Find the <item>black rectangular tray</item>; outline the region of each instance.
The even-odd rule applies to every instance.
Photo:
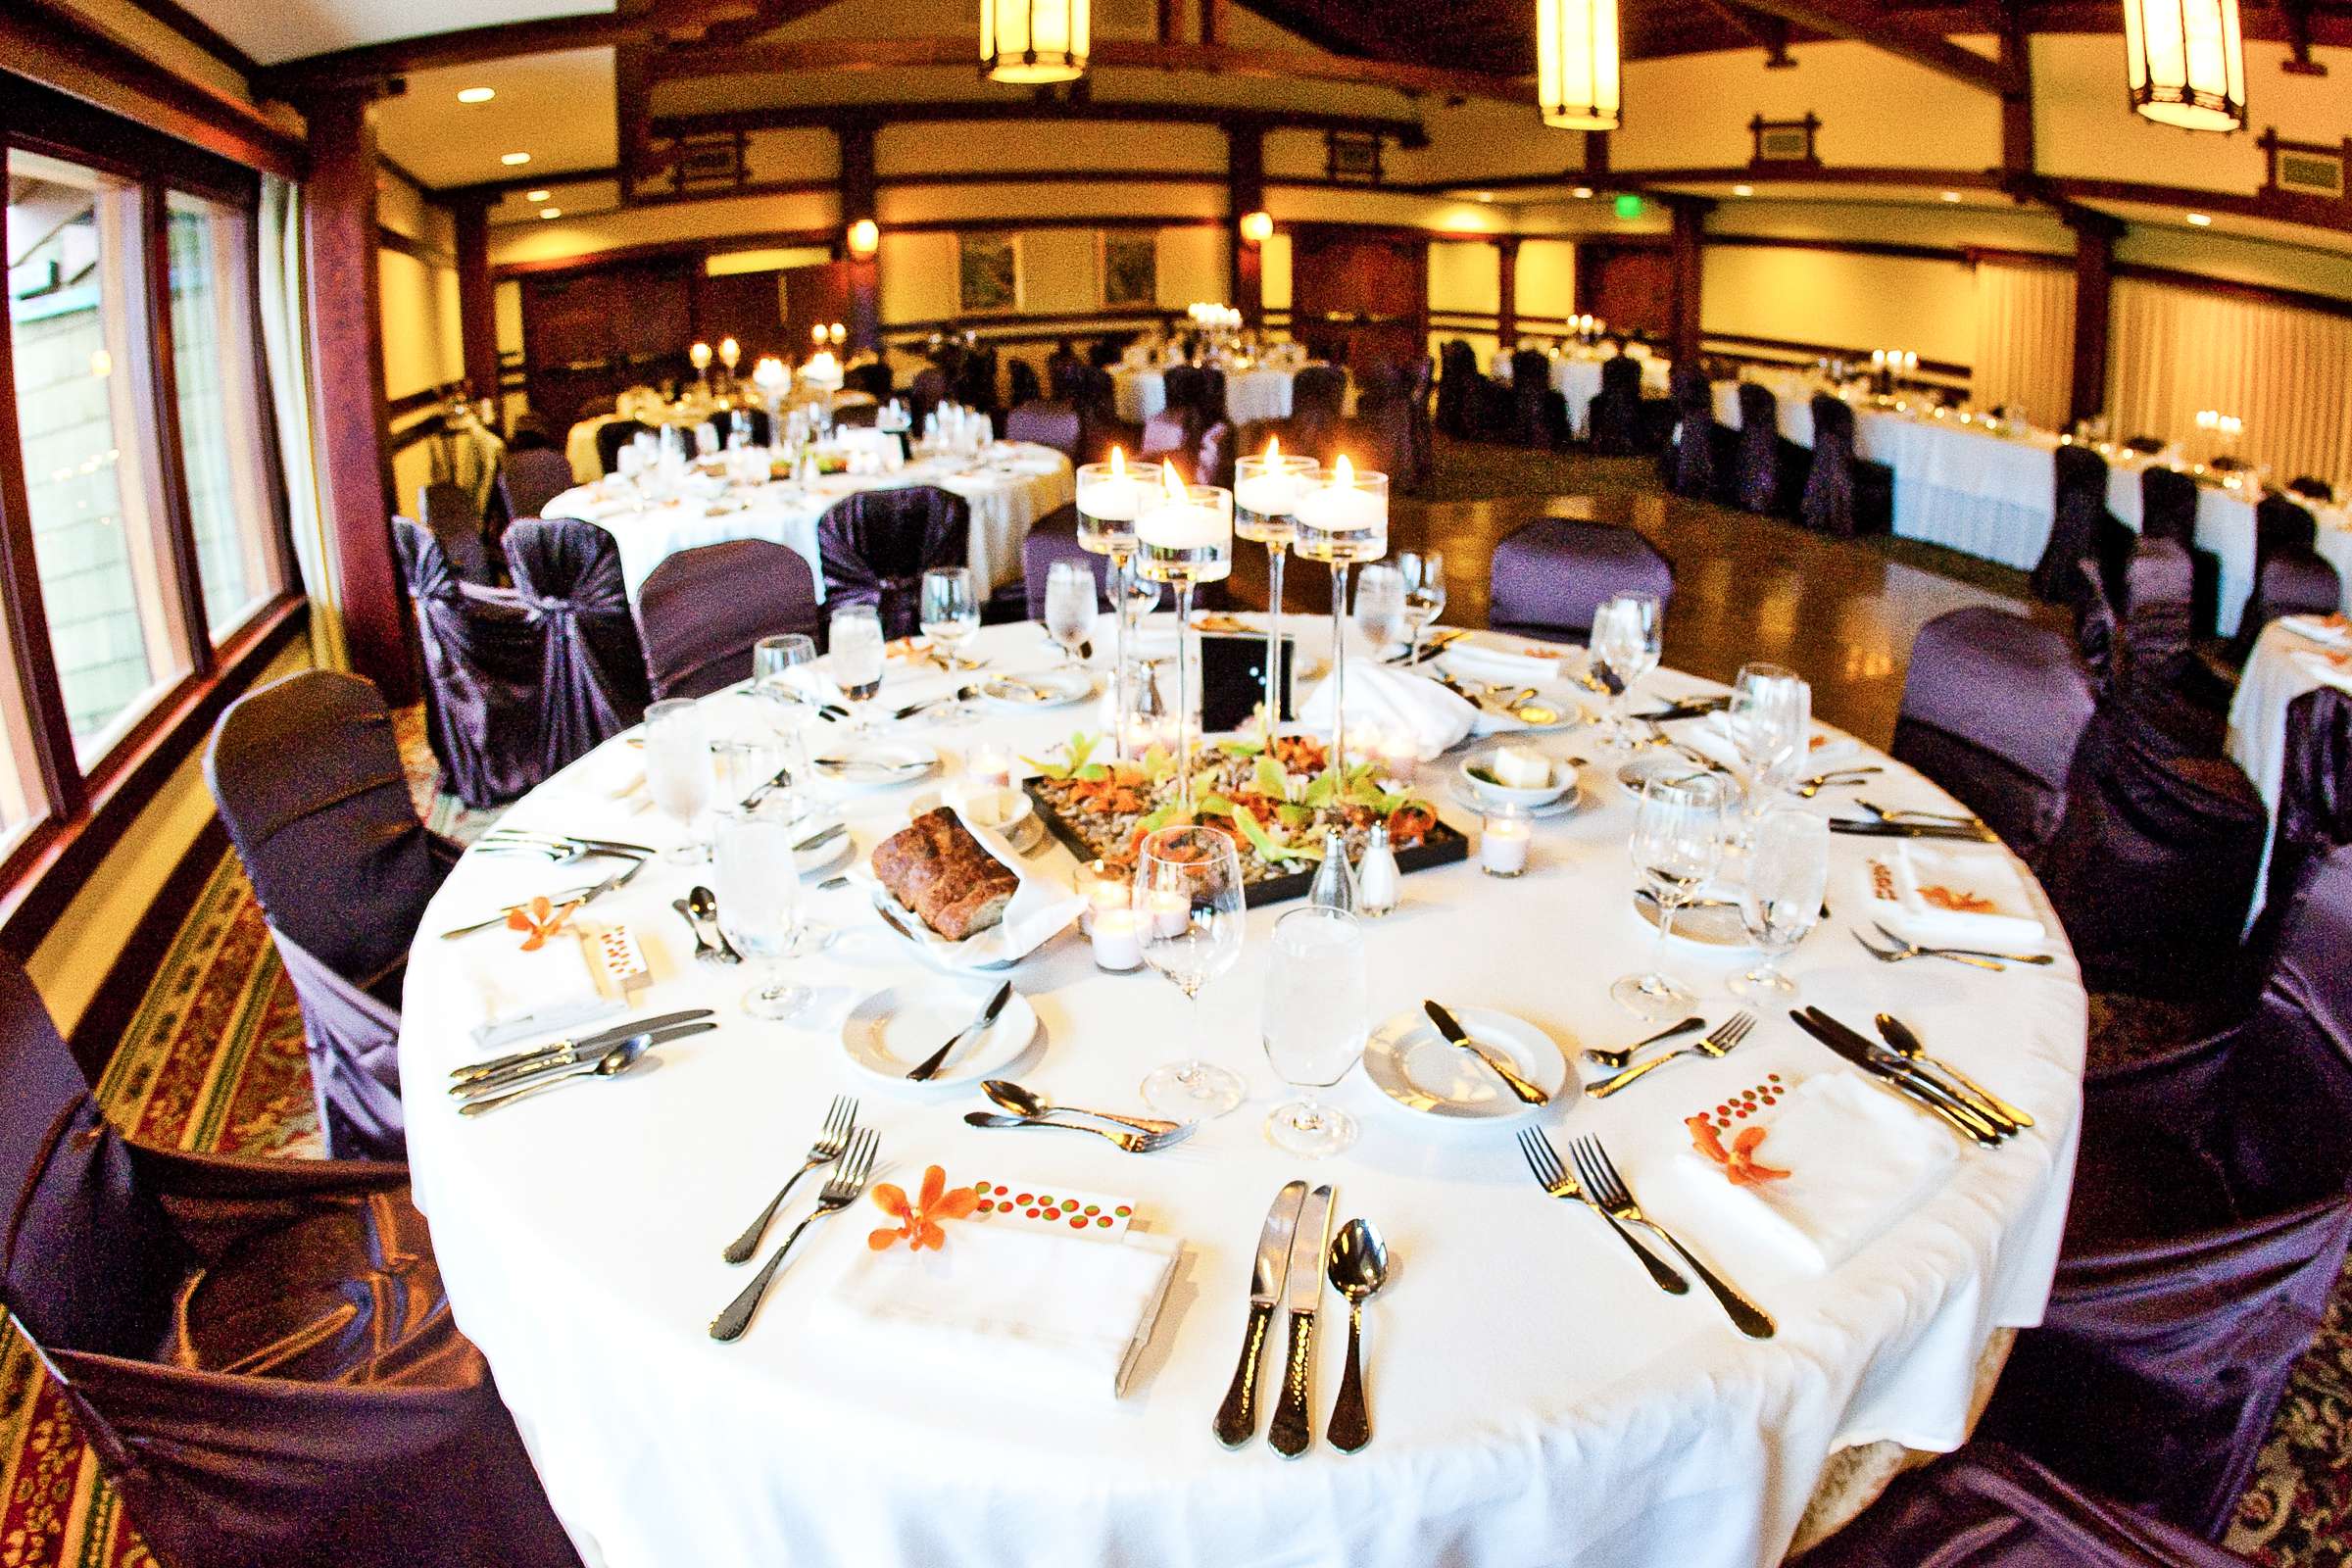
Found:
[[[1468,858],[1469,838],[1441,819],[1418,846],[1394,852],[1400,872],[1406,873],[1460,862]],[[1245,905],[1250,907],[1266,906],[1304,897],[1311,889],[1314,872],[1310,869],[1245,883]],[[1036,787],[1039,781],[1031,778],[1022,784],[1038,816],[1050,832],[1082,862],[1094,859],[1098,854],[1073,825],[1065,821]]]

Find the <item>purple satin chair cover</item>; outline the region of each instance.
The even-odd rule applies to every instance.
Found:
[[[853,404],[836,409],[833,413],[831,421],[835,429],[858,428],[873,428],[877,426],[880,414],[879,406],[870,404]]]
[[[2241,666],[2266,624],[2283,614],[2330,614],[2343,605],[2343,582],[2335,566],[2309,547],[2281,546],[2259,561],[2253,588],[2244,607],[2239,630],[2231,645],[2232,656]]]
[[[1348,374],[1342,369],[1332,365],[1309,365],[1298,369],[1294,376],[1291,417],[1303,425],[1328,427],[1337,424],[1344,411]]]
[[[1551,386],[1549,358],[1538,350],[1522,349],[1512,353],[1513,379],[1509,391],[1511,438],[1520,445],[1549,450],[1563,444],[1568,430],[1565,398]]]
[[[1099,611],[1110,610],[1108,557],[1086,551],[1077,540],[1078,515],[1073,502],[1038,520],[1023,542],[1023,576],[1028,619],[1044,622],[1048,585],[1053,564],[1062,562],[1084,563],[1097,580]]]
[[[1138,451],[1141,458],[1148,461],[1160,461],[1173,457],[1186,468],[1197,460],[1197,446],[1200,428],[1192,410],[1171,404],[1150,415],[1144,424]],[[1192,483],[1194,476],[1188,472],[1183,477]]]
[[[1072,349],[1063,346],[1050,354],[1046,362],[1046,385],[1048,398],[1076,405],[1081,402],[1085,380],[1086,362]]]
[[[2076,590],[2075,564],[2097,557],[2101,544],[2100,524],[2106,513],[2107,464],[2093,448],[2070,443],[2057,448],[2053,454],[2055,476],[2052,530],[2041,557],[2030,575],[2030,586],[2036,597],[2051,602],[2064,602]]]
[[[1196,448],[1192,479],[1194,483],[1231,489],[1235,480],[1234,463],[1238,438],[1237,428],[1230,420],[1220,416],[1209,423],[1202,431]]]
[[[594,437],[601,466],[605,474],[610,475],[616,471],[618,465],[618,453],[639,435],[654,433],[653,427],[635,419],[614,419],[596,427]]]
[[[1036,368],[1026,361],[1016,358],[1010,362],[1006,371],[1010,406],[1016,408],[1027,403],[1041,401],[1043,397],[1043,384]]]
[[[891,367],[884,361],[876,360],[849,368],[844,376],[845,389],[863,392],[878,402],[887,402],[894,394],[894,381]]]
[[[1434,471],[1434,437],[1431,411],[1437,365],[1433,357],[1424,355],[1411,368],[1407,389],[1412,428],[1414,463],[1413,472],[1416,484],[1426,484]]]
[[[2031,859],[2056,831],[2065,814],[2068,774],[2078,744],[2096,708],[2092,682],[2065,633],[1987,607],[1974,607],[1938,615],[1924,625],[1913,643],[1891,748],[1892,756],[1924,772],[1987,823],[2016,853]]]
[[[1868,1511],[1790,1564],[1788,1568],[2250,1568],[2247,1560],[2186,1533],[2074,1487],[2035,1461],[1999,1443],[1981,1441],[1896,1478]]]
[[[2266,890],[2266,909],[2255,946],[2266,948],[2275,940],[2273,934],[2307,877],[2329,855],[2352,844],[2352,694],[2324,684],[2294,699],[2286,709],[2281,773]]]
[[[1027,401],[1018,404],[1006,416],[1004,436],[1006,441],[1031,443],[1052,448],[1063,454],[1075,465],[1083,462],[1083,420],[1075,405],[1060,402]]]
[[[389,1568],[447,1562],[578,1568],[479,1353],[455,1328],[421,1217],[398,1163],[213,1156],[129,1144],[104,1118],[30,983],[13,962],[0,962],[0,1191],[9,1215],[0,1242],[0,1298],[61,1385],[74,1420],[160,1562]]]
[[[960,496],[931,485],[857,492],[833,504],[819,519],[817,532],[828,612],[847,605],[869,604],[879,606],[885,637],[896,639],[916,633],[920,576],[927,567],[966,564],[970,531],[968,503]]]
[[[2099,564],[2084,559],[2075,564],[2076,644],[2085,669],[2089,673],[2095,693],[2103,695],[2110,684],[2121,631]]]
[[[2196,686],[2203,670],[2195,659],[2193,636],[2199,570],[2189,549],[2173,539],[2142,538],[2127,569],[2125,606],[2112,679],[2117,691],[2145,726],[2163,736],[2179,756],[2218,756],[2224,747],[2223,713],[2199,700]]]
[[[416,617],[425,675],[428,737],[449,788],[470,807],[482,808],[512,802],[543,779],[535,712],[541,676],[543,629],[512,591],[487,589],[459,580],[431,535],[408,518],[393,518],[394,538]]]
[[[1754,382],[1740,382],[1737,391],[1740,421],[1732,485],[1734,497],[1740,509],[1757,514],[1773,514],[1781,510],[1784,484],[1776,397],[1770,389]]]
[[[1598,606],[1621,592],[1655,594],[1663,613],[1674,588],[1672,564],[1639,532],[1622,525],[1542,517],[1513,531],[1496,546],[1491,565],[1489,626],[1516,635],[1546,638],[1587,637]]]
[[[398,1056],[401,1012],[314,956],[272,924],[272,941],[302,1008],[306,1055],[323,1140],[329,1158],[398,1160],[406,1157],[405,1125]],[[414,920],[405,928],[415,935]]]
[[[508,531],[506,550],[517,596],[544,630],[537,722],[544,773],[551,774],[640,720],[650,697],[645,656],[627,597],[617,543],[602,526],[575,519],[522,519]]]
[[[1209,403],[1210,383],[1207,371],[1193,365],[1176,365],[1163,371],[1163,408],[1188,412],[1198,424],[1224,413],[1221,404],[1212,411]]]
[[[497,584],[480,516],[462,488],[451,483],[435,482],[418,487],[418,520],[437,542],[452,570],[465,581],[486,586]]]
[[[574,485],[569,465],[562,453],[546,449],[523,449],[510,452],[498,482],[506,501],[509,522],[542,515],[545,505]]]
[[[1856,502],[1854,425],[1852,410],[1842,399],[1817,393],[1812,400],[1815,432],[1814,455],[1800,504],[1800,519],[1808,526],[1843,538],[1851,538],[1859,531]]]
[[[1642,374],[1639,363],[1621,354],[1601,362],[1601,387],[1588,408],[1588,433],[1594,452],[1604,456],[1630,456],[1642,450]]]
[[[653,696],[662,699],[703,697],[752,677],[755,646],[763,637],[796,633],[817,637],[821,620],[814,576],[804,557],[789,547],[766,540],[736,540],[675,553],[660,564],[641,585],[638,612]]]
[[[2144,469],[2141,475],[2142,518],[2139,531],[2142,539],[2171,539],[2187,547],[2193,540],[2199,489],[2190,475],[2157,465]]]
[[[2254,508],[2257,561],[2275,551],[2314,548],[2317,540],[2317,523],[2311,512],[2283,495],[2273,494],[2264,496]]]
[[[915,428],[919,433],[925,418],[948,397],[948,378],[945,371],[937,366],[927,366],[913,376],[909,388],[909,410]]]
[[[1704,372],[1695,367],[1677,366],[1671,373],[1672,399],[1677,423],[1665,461],[1668,487],[1684,497],[1703,499],[1712,495],[1715,487],[1714,438],[1715,422],[1712,412],[1712,387]]]
[[[1413,420],[1410,405],[1404,395],[1391,394],[1383,397],[1359,399],[1356,416],[1341,424],[1335,444],[1363,469],[1390,474],[1393,489],[1408,492],[1419,488],[1420,478],[1414,446]],[[1263,451],[1260,443],[1244,451]]]

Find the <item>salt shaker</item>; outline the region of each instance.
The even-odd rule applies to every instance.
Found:
[[[1383,916],[1396,908],[1400,897],[1400,871],[1392,849],[1385,823],[1372,825],[1355,871],[1358,912],[1371,917]]]
[[[1355,877],[1349,864],[1344,836],[1338,828],[1327,830],[1324,857],[1313,880],[1308,897],[1310,906],[1335,909],[1351,914],[1357,911],[1359,901]]]

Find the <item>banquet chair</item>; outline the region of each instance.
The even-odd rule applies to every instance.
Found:
[[[1058,342],[1046,361],[1046,389],[1050,400],[1077,405],[1080,401],[1085,378],[1086,363],[1066,338]]]
[[[1442,372],[1437,388],[1437,427],[1457,439],[1484,440],[1496,438],[1506,427],[1509,416],[1509,395],[1480,369],[1474,351],[1466,341],[1458,338],[1444,344],[1441,361]],[[1294,387],[1294,409],[1298,403]]]
[[[972,409],[993,414],[1000,408],[999,385],[999,357],[994,348],[967,351],[961,356],[950,377],[957,401]]]
[[[1854,413],[1846,401],[1821,392],[1811,402],[1814,423],[1814,455],[1800,503],[1799,519],[1807,526],[1841,538],[1891,531],[1893,484],[1892,469],[1861,458],[1856,453]]]
[[[871,360],[862,364],[851,366],[844,373],[844,390],[862,392],[879,402],[887,402],[894,394],[894,383],[892,371],[888,364],[880,360]]]
[[[1661,455],[1661,466],[1668,488],[1678,495],[1692,499],[1707,499],[1715,493],[1715,422],[1712,410],[1712,387],[1703,370],[1694,366],[1676,366],[1671,373],[1672,397],[1676,417],[1671,440]]]
[[[260,688],[225,709],[209,739],[204,763],[207,785],[253,886],[297,995],[320,1126],[330,1158],[400,1158],[406,1150],[397,1054],[400,982],[422,910],[458,856],[457,848],[429,835],[416,814],[388,711],[373,685],[356,676],[313,669]]]
[[[525,413],[514,418],[508,437],[508,449],[511,454],[534,450],[562,451],[562,436],[545,416],[534,413]]]
[[[2190,622],[2193,635],[2213,635],[2218,621],[2220,564],[2217,557],[2197,547],[2194,538],[2200,496],[2199,485],[2187,474],[2165,466],[2150,466],[2141,473],[2142,503],[2141,539],[2174,539],[2191,554]]]
[[[2083,560],[2098,560],[2107,569],[2109,583],[2119,582],[2122,563],[2136,538],[2107,511],[2108,466],[2098,452],[2089,446],[2069,443],[2054,450],[2053,525],[2049,539],[2029,580],[2034,596],[2048,602],[2065,602],[2078,590],[2075,564]]]
[[[655,434],[653,427],[637,420],[616,418],[597,427],[594,438],[602,471],[608,477],[618,470],[618,453],[640,434]]]
[[[1491,564],[1489,626],[1508,634],[1547,639],[1587,638],[1599,605],[1621,593],[1650,593],[1658,598],[1662,615],[1675,588],[1672,564],[1642,534],[1623,525],[1544,517],[1520,526],[1496,545]]]
[[[1212,408],[1209,397],[1210,385],[1207,371],[1192,365],[1176,365],[1163,371],[1164,409],[1185,413],[1190,416],[1192,429],[1196,432],[1213,417],[1221,416],[1223,412],[1221,401]]]
[[[920,577],[928,567],[966,564],[971,524],[968,504],[962,497],[934,486],[909,486],[854,493],[831,505],[818,520],[817,535],[828,612],[850,605],[870,604],[878,606],[886,638],[912,636],[917,628]]]
[[[927,366],[913,376],[909,391],[909,408],[915,430],[920,431],[926,418],[948,398],[948,377],[938,366]]]
[[[628,602],[617,542],[600,525],[568,518],[518,521],[510,531],[505,546],[517,596],[543,632],[536,728],[540,739],[542,770],[550,775],[641,719],[649,697],[645,656]]]
[[[831,422],[835,429],[860,428],[874,428],[878,423],[880,409],[878,405],[870,403],[852,403],[839,406],[832,411]]]
[[[1643,430],[1641,363],[1621,354],[1602,361],[1600,373],[1601,389],[1592,400],[1588,412],[1588,434],[1594,453],[1604,456],[1631,456],[1642,451]]]
[[[2288,481],[2285,487],[2287,491],[2324,506],[2332,505],[2335,499],[2333,488],[2328,481],[2311,475],[2300,475]]]
[[[1023,584],[1027,618],[1043,623],[1052,567],[1059,562],[1085,563],[1097,580],[1099,610],[1110,611],[1109,557],[1085,550],[1078,541],[1078,515],[1073,502],[1039,519],[1023,541]]]
[[[2311,513],[2280,495],[2266,496],[2255,508],[2256,543],[2254,580],[2230,651],[2225,679],[2242,667],[2263,628],[2273,619],[2289,614],[2326,614],[2335,612],[2343,602],[2340,573],[2317,551],[2317,523]]]
[[[1333,445],[1348,454],[1358,468],[1390,474],[1393,490],[1408,493],[1420,489],[1421,477],[1416,460],[1411,410],[1402,394],[1360,397],[1355,416],[1342,422]],[[1253,447],[1245,446],[1243,451],[1263,451],[1262,440]]]
[[[772,420],[764,410],[753,408],[739,408],[722,416],[720,433],[722,447],[728,445],[736,435],[742,435],[749,446],[765,447],[772,444]]]
[[[1042,400],[1043,395],[1043,382],[1035,367],[1025,360],[1015,358],[1010,363],[1007,371],[1009,405],[1013,408]]]
[[[1746,512],[1770,515],[1792,514],[1797,486],[1790,482],[1803,461],[1802,450],[1779,434],[1778,399],[1768,387],[1744,380],[1736,386],[1741,423],[1733,453],[1729,491],[1733,503]]]
[[[2323,684],[2293,699],[2286,707],[2279,788],[2276,807],[2264,910],[2247,942],[2255,953],[2269,953],[2287,910],[2308,875],[2331,854],[2352,845],[2352,692]]]
[[[2178,754],[2218,756],[2223,749],[2228,694],[2198,658],[2194,635],[2196,596],[2201,579],[2195,555],[2174,539],[2141,539],[2128,564],[2114,678],[2138,715],[2167,737]]]
[[[1154,462],[1174,456],[1187,467],[1196,457],[1199,439],[1202,429],[1192,411],[1172,404],[1151,415],[1144,423],[1137,451],[1141,459]]]
[[[1333,364],[1305,365],[1296,372],[1293,380],[1291,418],[1305,424],[1336,425],[1344,414],[1348,382],[1347,372]]]
[[[2075,608],[2077,652],[2089,678],[2094,697],[2103,696],[2111,682],[2116,649],[2121,637],[2120,625],[2099,563],[2086,559],[2075,563],[2076,589],[2072,597]]]
[[[2293,1367],[2319,1329],[2352,1239],[2352,974],[2341,958],[2352,939],[2352,851],[2334,851],[2303,882],[2285,914],[2269,971],[2248,1016],[2226,1030],[2087,1075],[2073,1198],[2061,1256],[2042,1325],[2022,1332],[1978,1432],[2014,1445],[2080,1484],[2209,1540],[2226,1528]]]
[[[2124,448],[2137,456],[2152,457],[2161,453],[2167,444],[2163,439],[2147,434],[2136,434],[2126,439],[2123,443]]]
[[[1239,431],[1229,419],[1218,417],[1204,428],[1195,450],[1193,466],[1189,477],[1193,483],[1231,489],[1235,481],[1235,461]],[[1360,454],[1354,461],[1362,465],[1366,460]]]
[[[2079,742],[2096,708],[2092,681],[2066,634],[1998,609],[1974,607],[1939,614],[1923,625],[1912,646],[1890,752],[1960,800],[2021,857],[2031,859],[2056,831],[2065,814],[2069,769]]]
[[[1790,1563],[1788,1568],[2252,1568],[2249,1560],[2068,1483],[2043,1465],[2002,1444],[1981,1439],[1919,1469],[1900,1474],[1863,1514]]]
[[[22,967],[0,959],[0,1302],[31,1346],[154,1559],[168,1568],[414,1568],[417,1565],[494,1563],[519,1568],[577,1568],[578,1560],[551,1508],[482,1355],[455,1327],[424,1222],[399,1163],[219,1155],[130,1142],[109,1122]]]
[[[432,535],[411,519],[394,517],[392,533],[417,624],[424,675],[428,740],[447,787],[470,808],[487,808],[515,799],[543,779],[535,714],[542,662],[543,629],[513,591],[488,589],[459,579]]]
[[[504,501],[509,525],[521,518],[542,516],[544,506],[574,485],[568,463],[562,453],[552,449],[527,448],[511,451],[497,483]]]
[[[1519,445],[1544,450],[1558,450],[1568,443],[1568,422],[1565,397],[1550,385],[1550,358],[1537,350],[1516,350],[1511,357],[1513,378],[1509,392],[1511,438]]]
[[[752,677],[755,646],[763,637],[795,633],[817,637],[821,621],[814,575],[805,558],[787,545],[745,538],[678,552],[659,564],[640,587],[637,615],[654,699],[700,698]]]
[[[1431,411],[1436,369],[1436,360],[1425,354],[1412,364],[1407,385],[1408,408],[1410,416],[1416,486],[1426,485],[1434,474],[1434,440]]]
[[[418,521],[433,534],[454,570],[465,580],[486,586],[498,586],[498,575],[492,564],[481,516],[462,486],[437,480],[418,487]]]
[[[1077,408],[1071,404],[1040,400],[1027,400],[1016,405],[1005,416],[1004,434],[1005,441],[1028,442],[1052,448],[1063,454],[1075,465],[1083,462],[1084,421]]]

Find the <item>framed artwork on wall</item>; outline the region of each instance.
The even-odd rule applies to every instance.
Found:
[[[960,233],[958,237],[958,263],[959,310],[961,314],[1011,313],[1019,308],[1018,235],[1003,232]]]
[[[1103,307],[1155,305],[1157,297],[1157,268],[1156,233],[1148,231],[1104,231],[1102,236],[1102,261],[1100,270]]]

